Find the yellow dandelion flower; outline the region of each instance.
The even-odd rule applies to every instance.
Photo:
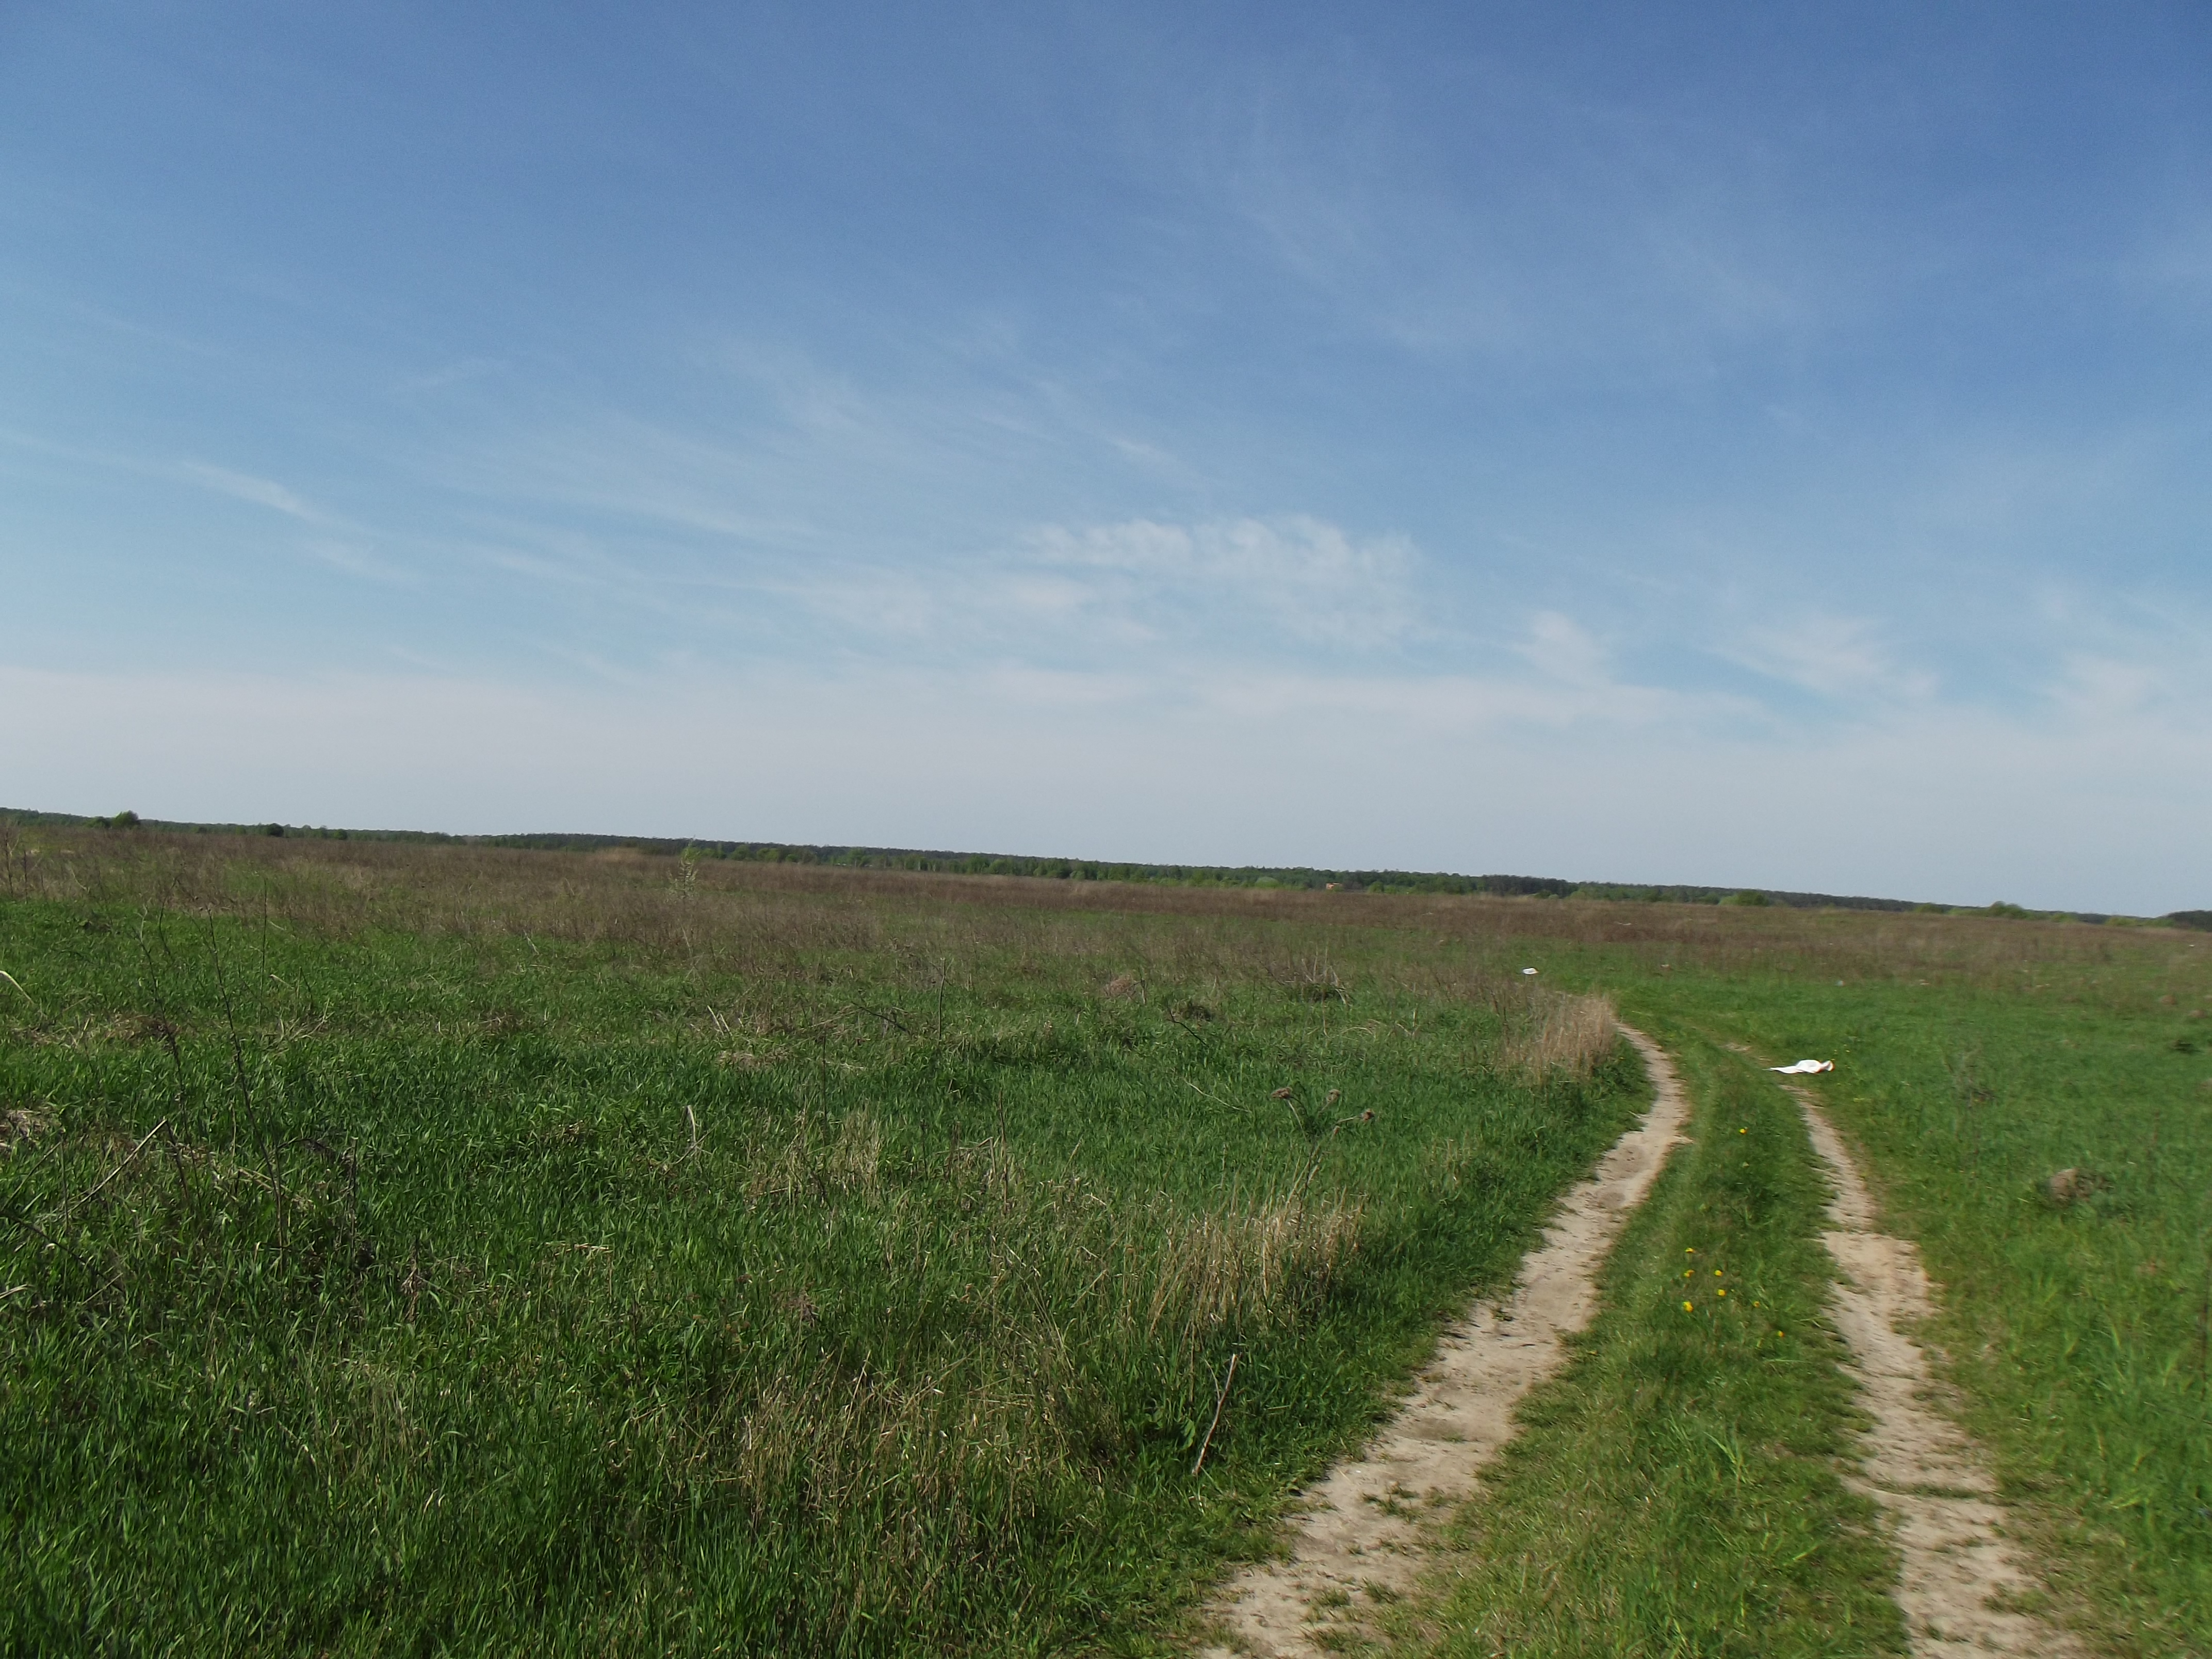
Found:
[[[1693,1311],[1694,1304],[1692,1301],[1685,1300],[1681,1305],[1685,1312]]]

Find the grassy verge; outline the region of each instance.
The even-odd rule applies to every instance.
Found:
[[[169,861],[153,842],[137,866],[76,872],[0,909],[0,1650],[50,1652],[933,1652],[1142,1649],[1288,1489],[1359,1432],[1448,1311],[1509,1271],[1550,1200],[1635,1114],[1641,1083],[1610,1045],[1577,1047],[1574,1004],[1413,954],[1405,938],[1225,913],[1115,918],[872,887],[728,886],[557,855],[352,862],[342,846],[228,867],[203,848]],[[1201,1474],[1190,1471],[1232,1354],[1240,1361]]]
[[[1826,1194],[1791,1102],[1731,1055],[1692,1040],[1677,1055],[1695,1105],[1691,1133],[1610,1259],[1602,1282],[1605,1307],[1559,1376],[1533,1395],[1486,1493],[1461,1513],[1440,1602],[1401,1620],[1398,1651],[1444,1656],[1856,1655],[1904,1652],[1904,1626],[1886,1591],[1895,1565],[1868,1503],[1841,1486],[1837,1462],[1858,1423],[1822,1307],[1832,1267],[1817,1239]]]

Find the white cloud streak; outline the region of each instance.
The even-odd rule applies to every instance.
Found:
[[[1063,615],[1100,613],[1149,633],[1189,632],[1187,618],[1199,613],[1215,623],[1227,617],[1289,641],[1360,648],[1381,646],[1404,637],[1414,626],[1417,555],[1401,536],[1358,539],[1340,527],[1310,516],[1289,515],[1270,520],[1247,518],[1186,526],[1139,520],[1083,528],[1048,527],[1035,533],[1027,548],[1047,574],[1018,578],[1034,610]]]
[[[277,482],[222,467],[196,462],[181,462],[163,469],[176,478],[227,497],[264,507],[307,524],[321,526],[334,525],[339,521],[311,504],[295,491]]]
[[[1746,631],[1718,647],[1716,653],[1762,675],[1838,702],[1881,704],[1898,700],[1922,700],[1936,696],[1940,683],[1935,673],[1900,664],[1873,621],[1801,611]]]

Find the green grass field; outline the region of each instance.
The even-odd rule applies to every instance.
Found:
[[[1292,1486],[1358,1439],[1450,1310],[1506,1279],[1551,1200],[1640,1109],[1644,1086],[1585,994],[1604,994],[1679,1054],[1697,1124],[1607,1270],[1605,1309],[1456,1534],[1437,1599],[1399,1612],[1408,1651],[1593,1654],[1896,1652],[1895,1555],[1841,1477],[1856,1417],[1824,1320],[1820,1180],[1769,1061],[1833,1056],[1817,1089],[1947,1295],[1936,1340],[2069,1620],[2104,1653],[2212,1651],[2212,1418],[2206,1379],[2209,939],[2179,930],[1705,906],[1162,888],[348,842],[43,831],[0,852],[0,1650],[128,1653],[1169,1651],[1224,1564],[1261,1548]],[[2086,1172],[2063,1206],[2038,1184],[2066,1167]],[[1683,1292],[1717,1266],[1733,1305]]]
[[[1394,935],[1237,915],[1103,916],[848,877],[843,885],[711,887],[695,870],[542,856],[186,862],[156,847],[123,866],[76,866],[84,890],[0,907],[9,1155],[0,1164],[1,1650],[59,1652],[994,1652],[1152,1646],[1291,1483],[1345,1449],[1468,1290],[1507,1275],[1553,1194],[1619,1133],[1644,1096],[1600,1011],[1405,953]]]

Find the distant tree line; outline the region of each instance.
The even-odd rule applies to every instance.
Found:
[[[0,808],[0,818],[21,824],[147,830],[180,834],[248,835],[582,852],[627,849],[641,854],[949,874],[1218,887],[1404,894],[1437,894],[1973,915],[2024,919],[2135,923],[2140,919],[2089,913],[2039,912],[2001,901],[1984,907],[1956,907],[1870,896],[1688,885],[1582,882],[1531,876],[1277,866],[1164,865],[948,851],[558,833],[468,836],[428,831],[159,821],[127,811],[104,818]],[[2175,926],[2212,931],[2212,911],[2182,910],[2160,919]]]

